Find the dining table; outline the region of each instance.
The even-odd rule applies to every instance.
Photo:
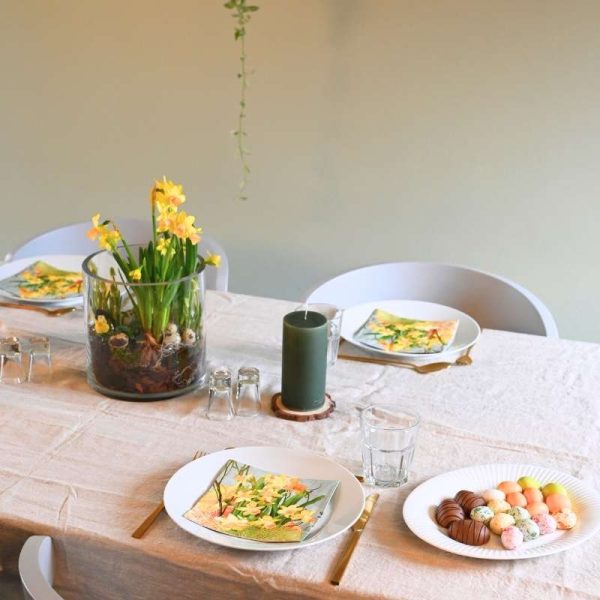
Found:
[[[205,319],[209,365],[225,365],[235,373],[242,365],[260,369],[262,406],[258,416],[217,422],[206,418],[207,387],[176,398],[150,402],[114,400],[93,390],[86,381],[86,338],[83,311],[77,310],[57,318],[21,309],[0,308],[0,336],[46,335],[51,343],[53,370],[51,381],[0,385],[0,598],[7,599],[18,589],[18,556],[23,543],[31,534],[52,536],[55,562],[55,588],[65,599],[87,600],[237,598],[293,599],[310,598],[391,598],[420,600],[600,598],[600,534],[560,553],[530,559],[482,560],[446,552],[423,541],[408,528],[403,517],[403,502],[415,487],[433,477],[458,468],[497,463],[520,463],[552,468],[571,475],[600,491],[600,348],[598,344],[485,329],[471,353],[473,363],[424,375],[395,366],[340,360],[327,371],[327,390],[336,404],[329,418],[299,423],[275,417],[270,407],[271,397],[281,390],[282,319],[298,302],[224,292],[207,291]],[[265,446],[308,450],[331,459],[358,474],[362,472],[359,410],[370,403],[393,403],[421,416],[421,425],[407,483],[396,488],[364,488],[365,495],[376,491],[381,495],[339,587],[329,581],[350,536],[349,529],[319,545],[277,552],[259,552],[228,548],[192,536],[163,513],[141,539],[131,534],[161,500],[167,480],[199,450],[208,453],[232,447]]]

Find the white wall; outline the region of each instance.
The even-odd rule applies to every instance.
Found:
[[[219,0],[126,0],[2,0],[0,27],[0,173],[2,180],[0,254],[40,230],[88,218],[99,209],[103,216],[141,216],[148,209],[147,192],[154,178],[165,174],[186,186],[190,211],[229,250],[232,291],[297,299],[310,285],[339,271],[377,261],[420,259],[466,264],[510,277],[536,292],[555,314],[563,337],[600,341],[599,199],[600,195],[600,3],[596,0],[255,0],[262,7],[248,27],[248,54],[254,71],[248,101],[252,176],[247,203],[234,200],[240,173],[231,136],[237,114],[237,48],[232,35],[234,22]]]

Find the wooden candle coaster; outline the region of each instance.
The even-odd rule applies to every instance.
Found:
[[[282,402],[282,395],[280,391],[274,395],[271,400],[271,407],[276,417],[297,422],[302,422],[325,419],[332,414],[336,406],[330,395],[326,393],[324,405],[318,409],[311,411],[298,411],[290,409],[284,406]]]

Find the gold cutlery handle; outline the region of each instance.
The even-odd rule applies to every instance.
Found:
[[[42,313],[48,316],[56,317],[75,311],[77,307],[67,307],[54,309],[50,309],[43,307],[14,303],[4,302],[0,302],[0,307],[15,309],[29,310]]]
[[[362,533],[362,529],[358,531],[353,531],[352,536],[334,571],[331,581],[332,585],[339,585],[339,584],[350,561],[353,553]]]
[[[132,537],[137,539],[141,538],[144,534],[150,527],[155,521],[165,507],[162,500],[159,505],[151,512],[132,534]]]
[[[132,534],[132,537],[137,539],[141,538],[144,534],[151,526],[165,508],[164,501],[161,501],[146,518],[136,529]],[[206,455],[206,452],[198,450],[194,455],[192,461],[198,458]]]

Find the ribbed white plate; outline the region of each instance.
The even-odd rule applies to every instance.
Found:
[[[415,488],[405,501],[403,511],[404,520],[414,534],[429,544],[452,553],[482,559],[507,560],[537,557],[560,552],[577,545],[588,539],[600,529],[600,495],[584,482],[560,471],[526,464],[491,464],[469,467],[449,472],[432,478]],[[490,532],[490,541],[482,546],[470,546],[451,539],[446,530],[438,525],[435,519],[435,509],[443,499],[453,497],[459,491],[463,489],[479,492],[495,487],[501,482],[507,480],[515,480],[526,475],[534,477],[542,483],[558,482],[566,487],[578,520],[575,527],[568,531],[558,531],[553,534],[541,536],[536,540],[524,543],[519,549],[510,551],[503,548],[499,537]]]

